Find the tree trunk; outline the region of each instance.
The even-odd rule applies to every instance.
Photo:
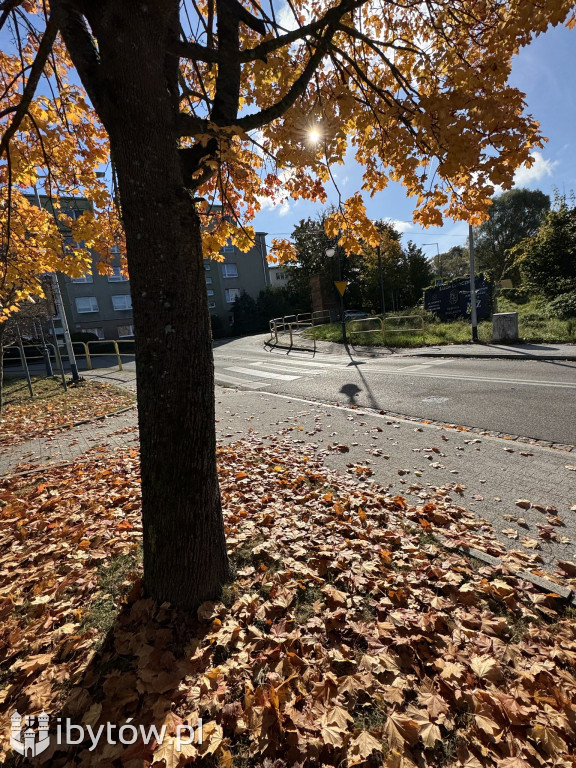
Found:
[[[199,220],[181,169],[176,121],[178,110],[177,85],[177,58],[165,56],[168,36],[177,37],[178,1],[165,0],[147,6],[126,2],[110,4],[96,29],[104,79],[110,84],[100,114],[108,132],[118,178],[123,221],[125,229],[134,318],[142,485],[145,590],[151,597],[188,609],[217,596],[229,573],[216,464],[214,375],[211,336]]]

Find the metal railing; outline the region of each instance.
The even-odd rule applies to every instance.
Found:
[[[347,325],[348,335],[351,340],[355,337],[371,334],[375,334],[381,337],[383,343],[386,343],[386,338],[389,334],[408,333],[417,333],[421,334],[423,343],[425,342],[425,324],[423,316],[419,315],[413,315],[399,316],[392,315],[383,317],[373,317],[348,321]],[[401,327],[390,327],[389,323],[396,323],[401,325]]]
[[[384,325],[382,319],[378,317],[370,317],[368,318],[354,319],[347,322],[347,334],[353,344],[353,337],[358,335],[371,334],[378,334],[384,342]],[[369,325],[372,327],[363,327]]]
[[[331,313],[327,310],[309,313],[302,313],[275,318],[269,321],[270,329],[270,340],[274,338],[276,343],[279,343],[279,335],[288,335],[292,347],[294,343],[294,335],[301,333],[306,329],[331,322]]]
[[[96,357],[106,357],[115,356],[117,360],[118,370],[123,370],[122,357],[134,357],[134,341],[130,339],[121,340],[97,340],[86,342],[73,342],[74,351],[77,356],[86,358],[86,369],[93,370],[92,359]],[[44,361],[41,345],[24,345],[23,348],[26,361]],[[66,347],[58,345],[58,351],[53,343],[47,341],[46,346],[50,350],[50,359],[56,362],[67,356]],[[20,349],[18,345],[11,345],[5,349],[17,351],[20,364],[24,366]],[[100,345],[104,345],[104,351],[94,351],[93,347]],[[129,349],[125,349],[127,345],[131,345]],[[10,361],[5,359],[5,363]],[[28,350],[32,351],[31,355]]]
[[[421,333],[423,344],[425,341],[425,326],[424,317],[421,315],[416,315],[396,316],[392,315],[383,318],[382,325],[383,338],[385,338],[387,334],[394,333]],[[392,321],[404,321],[408,322],[408,327],[392,328],[386,327],[386,323]]]

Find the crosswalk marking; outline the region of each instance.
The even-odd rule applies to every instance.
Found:
[[[239,378],[218,372],[215,372],[215,379],[217,384],[230,384],[236,386],[248,386],[253,389],[259,389],[268,386],[269,382],[264,382]]]
[[[301,376],[295,375],[289,375],[277,373],[241,367],[228,367],[224,370],[260,377],[280,380],[283,381],[292,381],[301,378]]]
[[[271,369],[286,372],[291,372],[304,375],[319,375],[325,371],[323,370],[305,369],[305,368],[290,366],[269,362],[254,362],[249,365],[258,366],[258,370],[260,370],[260,366]]]
[[[332,369],[334,370],[343,369],[347,367],[347,365],[342,363],[338,364],[330,363],[326,363],[314,361],[309,361],[297,358],[292,358],[296,362],[298,366],[302,366],[314,368]],[[267,364],[267,361],[262,361],[261,360],[262,364]],[[290,362],[289,358],[285,358],[286,362]],[[252,363],[255,365],[256,363]]]

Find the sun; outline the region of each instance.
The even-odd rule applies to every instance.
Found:
[[[319,129],[317,128],[311,128],[308,132],[308,137],[311,143],[316,144],[320,141],[321,137],[321,133]]]

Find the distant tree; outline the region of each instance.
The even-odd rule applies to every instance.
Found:
[[[557,196],[554,208],[550,210],[536,234],[521,242],[516,251],[524,284],[531,292],[541,295],[550,300],[564,294],[576,292],[576,205],[569,205],[565,197]]]
[[[414,306],[421,299],[423,290],[432,283],[434,273],[431,265],[421,248],[416,245],[412,241],[408,241],[404,251],[406,278],[404,284],[404,289],[402,295],[403,306]]]
[[[270,326],[268,324],[270,319],[286,315],[310,312],[310,293],[307,287],[302,288],[300,284],[293,286],[290,278],[288,285],[279,287],[268,286],[260,292],[257,301],[258,311],[263,320],[265,330]],[[297,271],[297,267],[289,267],[290,273]]]
[[[362,251],[362,262],[361,266],[362,282],[362,302],[364,306],[378,312],[382,312],[382,291],[380,285],[380,272],[378,254],[379,248],[382,273],[382,284],[384,295],[385,309],[389,310],[395,302],[395,298],[399,291],[403,281],[402,275],[403,269],[403,255],[401,243],[401,235],[389,222],[379,221],[375,225],[379,233],[379,244],[376,248],[365,245]]]
[[[474,239],[477,271],[484,271],[495,283],[506,277],[519,276],[515,266],[515,256],[512,249],[524,239],[536,233],[550,208],[550,197],[539,190],[513,189],[494,198],[489,211],[489,218],[474,232]]]
[[[262,330],[262,323],[258,312],[257,301],[245,292],[243,292],[236,300],[232,309],[234,320],[233,330],[234,334],[239,336],[257,332]]]
[[[439,259],[441,266],[442,276],[447,279],[451,279],[459,277],[463,277],[469,274],[469,253],[468,249],[460,245],[451,248],[446,252],[440,254]]]
[[[293,291],[300,296],[310,296],[310,278],[315,275],[322,275],[326,281],[333,281],[340,278],[349,282],[346,294],[347,304],[361,304],[362,298],[360,283],[362,272],[362,256],[353,254],[346,257],[342,248],[335,248],[336,252],[334,256],[328,257],[325,252],[336,245],[336,239],[328,236],[324,229],[327,219],[334,214],[334,207],[329,207],[316,216],[301,221],[292,232],[292,241],[295,249],[297,261],[290,269],[290,285]]]

